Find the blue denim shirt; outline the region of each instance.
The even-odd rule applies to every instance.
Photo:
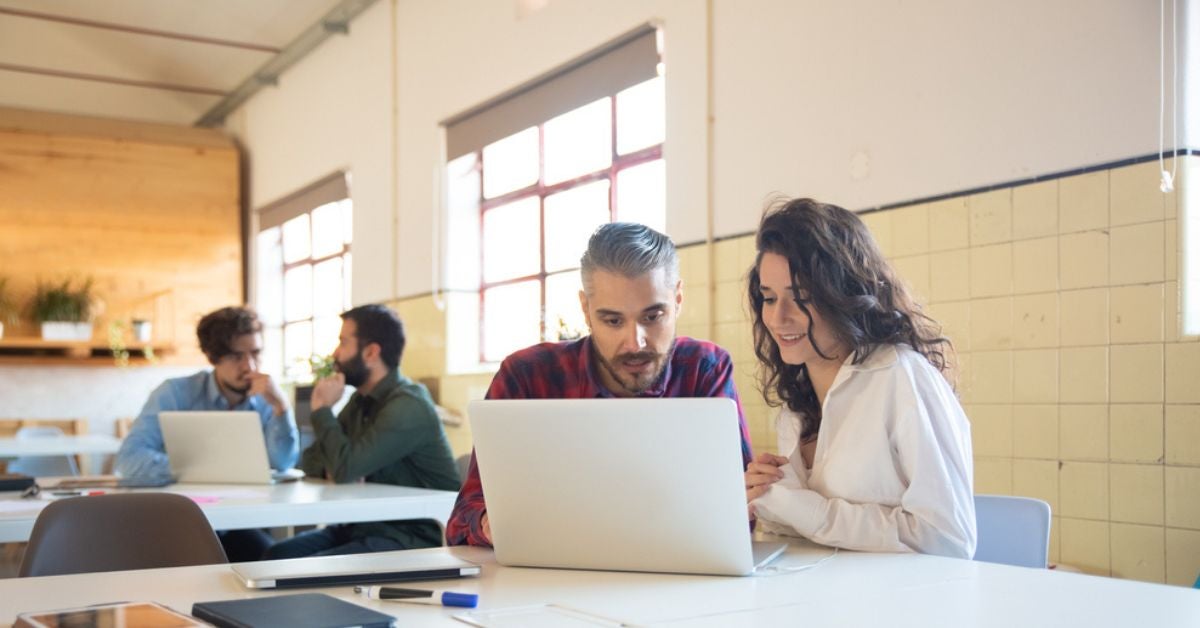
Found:
[[[260,414],[269,462],[272,468],[281,470],[293,467],[298,458],[298,432],[293,413],[290,409],[282,416],[275,416],[272,406],[261,396],[252,396],[233,408],[220,392],[212,372],[206,369],[190,376],[169,379],[153,391],[118,451],[114,470],[123,477],[134,478],[150,482],[167,481],[170,477],[170,470],[158,418],[159,411],[174,411],[252,410]]]

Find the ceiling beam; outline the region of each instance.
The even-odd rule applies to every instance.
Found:
[[[244,49],[268,53],[279,53],[281,49],[267,45],[194,35],[183,33],[138,27],[125,24],[98,21],[4,7],[0,7],[0,14],[25,18],[128,33],[132,34],[157,37],[213,45]]]
[[[221,125],[229,114],[255,94],[265,85],[274,86],[282,73],[305,57],[314,49],[334,34],[349,34],[349,23],[378,0],[343,0],[289,43],[278,53],[262,65],[197,120],[195,127],[213,127]]]

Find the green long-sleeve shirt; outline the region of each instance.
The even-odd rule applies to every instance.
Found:
[[[355,392],[336,418],[330,408],[321,408],[310,415],[316,440],[302,453],[300,466],[308,476],[327,477],[341,484],[363,479],[370,482],[446,490],[459,490],[460,481],[452,452],[428,391],[423,385],[413,382],[394,369],[367,394]],[[373,536],[393,539],[410,548],[437,546],[441,544],[441,530],[434,521],[391,521],[351,524],[352,537],[359,538]]]

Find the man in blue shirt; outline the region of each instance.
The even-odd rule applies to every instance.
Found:
[[[278,471],[291,468],[298,459],[298,435],[295,419],[283,392],[270,375],[258,371],[262,346],[262,326],[253,310],[243,307],[226,307],[205,315],[198,324],[197,335],[201,349],[213,367],[189,376],[169,379],[153,391],[124,441],[116,457],[115,470],[121,476],[151,483],[170,481],[170,469],[157,414],[163,411],[251,410],[260,414],[269,462]],[[271,542],[270,537],[260,530],[219,532],[231,562],[258,559]]]

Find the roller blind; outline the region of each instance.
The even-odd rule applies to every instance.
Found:
[[[655,77],[659,60],[656,42],[656,28],[646,25],[609,44],[526,84],[446,121],[447,158],[452,159],[480,149],[486,145],[571,110]]]
[[[343,172],[336,172],[302,189],[259,209],[259,229],[263,230],[280,225],[295,217],[306,213],[324,204],[342,200],[349,197],[347,174]]]

